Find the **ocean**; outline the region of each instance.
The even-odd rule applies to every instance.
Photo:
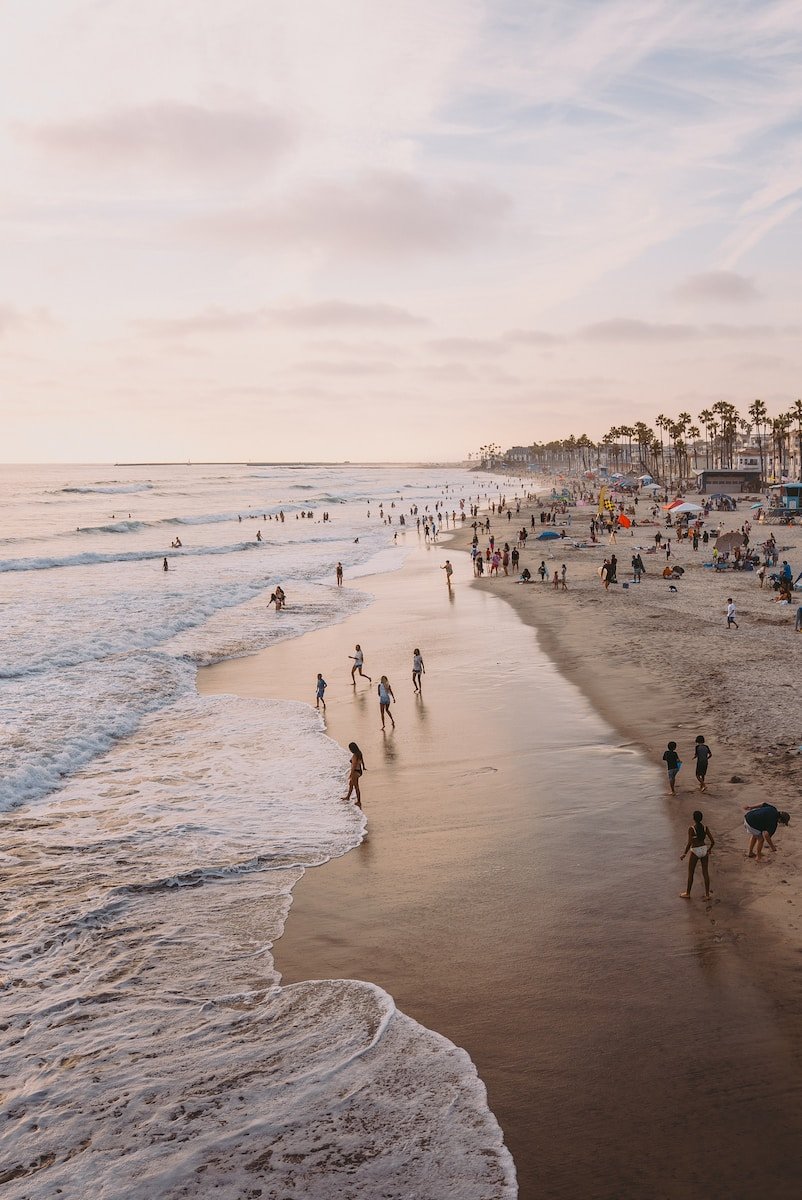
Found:
[[[366,832],[363,812],[340,800],[349,761],[311,704],[197,695],[196,669],[342,620],[370,603],[369,576],[401,565],[409,530],[440,501],[449,512],[479,490],[475,476],[451,468],[168,466],[0,468],[0,887],[3,893],[0,1178],[8,1197],[270,1197],[453,1196],[468,1199],[514,1196],[514,1169],[473,1064],[464,1051],[399,1012],[388,994],[366,980],[311,981],[282,987],[271,956],[304,869],[357,847]],[[267,601],[278,583],[289,600],[280,614]],[[334,570],[340,560],[347,583],[365,578],[365,585],[336,588]]]

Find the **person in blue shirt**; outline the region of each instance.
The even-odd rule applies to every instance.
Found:
[[[324,693],[327,687],[327,683],[324,679],[321,673],[317,673],[316,690],[316,709],[320,709],[321,704],[324,712],[326,711],[326,706],[324,697]]]
[[[773,843],[772,838],[779,824],[786,826],[790,823],[790,815],[767,803],[763,803],[758,805],[750,806],[745,809],[744,827],[750,835],[748,857],[761,861],[764,842],[768,845],[772,852],[776,852],[776,847]]]

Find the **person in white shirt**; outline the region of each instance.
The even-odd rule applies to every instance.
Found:
[[[727,603],[726,615],[727,619],[727,628],[729,629],[734,626],[736,630],[739,628],[738,624],[735,618],[736,612],[735,604],[732,598],[728,598]]]

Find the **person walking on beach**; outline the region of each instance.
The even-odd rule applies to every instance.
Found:
[[[322,673],[317,673],[316,690],[316,709],[320,709],[321,704],[324,712],[326,711],[326,706],[324,697],[324,693],[327,687],[327,683],[323,678]]]
[[[750,835],[750,839],[747,857],[761,861],[764,841],[775,854],[777,847],[773,843],[772,838],[779,824],[786,826],[790,823],[790,815],[767,803],[745,807],[744,827]]]
[[[671,794],[675,796],[675,783],[676,777],[682,764],[677,753],[677,745],[675,741],[669,741],[667,748],[663,755],[663,759],[666,763],[667,768],[668,780]]]
[[[413,690],[417,693],[422,694],[422,681],[421,676],[426,671],[419,647],[413,650],[413,663],[412,672]]]
[[[360,779],[363,773],[367,770],[362,753],[357,744],[353,742],[347,747],[351,752],[348,786],[348,792],[342,799],[348,801],[355,791],[355,802],[361,809]]]
[[[355,654],[348,657],[353,660],[354,665],[351,670],[352,683],[356,687],[356,673],[358,672],[360,677],[367,678],[369,683],[372,683],[372,678],[363,672],[364,656],[360,645],[356,643],[355,650]]]
[[[735,618],[736,616],[736,606],[731,596],[727,601],[726,618],[728,631],[732,626],[737,630],[739,627]]]
[[[441,566],[441,569],[445,570],[446,574],[447,587],[450,591],[451,585],[451,578],[453,573],[453,569],[452,565],[447,558],[446,563]]]
[[[700,787],[700,791],[706,792],[706,775],[710,758],[712,757],[712,752],[706,743],[703,735],[697,735],[694,751],[694,756],[696,763],[695,774]]]
[[[342,563],[338,562],[336,566],[336,582],[338,587],[342,586],[343,580],[343,570]]]
[[[567,584],[566,580],[567,570],[566,564],[562,563],[560,574],[561,580],[561,584],[562,590],[567,590]]]
[[[686,847],[680,859],[681,862],[690,853],[688,865],[688,878],[686,891],[680,894],[681,898],[690,898],[697,861],[701,863],[705,889],[705,899],[710,899],[709,854],[715,844],[713,836],[708,827],[704,824],[703,813],[697,809],[693,814],[693,823],[688,830],[688,839]]]
[[[383,675],[377,687],[378,696],[379,696],[382,730],[385,730],[385,716],[389,717],[393,728],[395,728],[395,722],[390,710],[391,701],[395,700],[394,694],[390,683],[387,676]]]

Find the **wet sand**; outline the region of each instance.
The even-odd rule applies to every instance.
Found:
[[[719,931],[716,900],[708,906],[698,894],[686,905],[676,897],[685,884],[676,832],[664,805],[662,775],[606,724],[545,656],[532,629],[491,591],[470,585],[466,558],[441,547],[414,552],[403,571],[365,580],[377,602],[342,624],[199,673],[200,691],[313,700],[316,671],[328,679],[326,728],[339,742],[358,741],[368,762],[362,796],[370,827],[364,844],[338,861],[305,872],[275,956],[285,981],[349,976],[377,982],[393,995],[400,1009],[469,1050],[517,1164],[521,1197],[647,1197],[797,1195],[799,1186],[798,1046],[778,1015],[776,1000],[743,958],[736,938]],[[375,681],[386,672],[398,697],[396,733],[381,734]],[[350,687],[348,655],[359,640],[375,684]],[[427,664],[422,701],[411,695],[411,650],[419,644]],[[439,566],[448,552],[458,567],[450,598]]]

